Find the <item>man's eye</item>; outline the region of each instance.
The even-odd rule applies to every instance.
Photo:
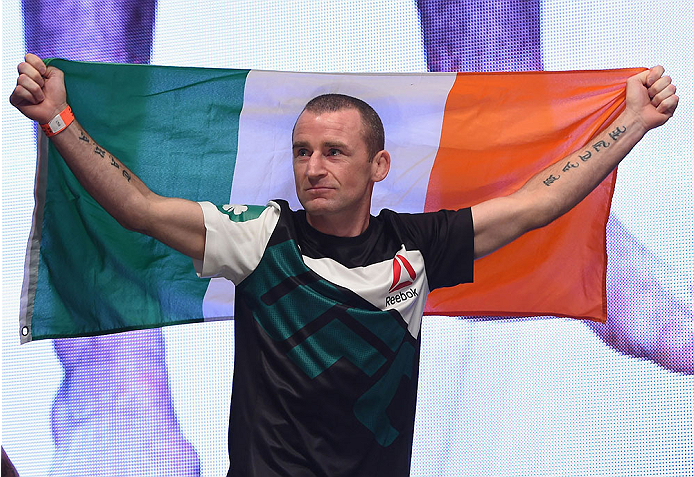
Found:
[[[329,155],[334,156],[342,154],[340,153],[342,152],[338,149],[332,148],[329,151]]]
[[[299,149],[296,155],[299,156],[307,156],[309,155],[308,150],[304,149]]]

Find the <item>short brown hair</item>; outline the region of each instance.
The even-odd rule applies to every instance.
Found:
[[[379,116],[373,108],[367,103],[360,99],[346,95],[334,93],[320,95],[314,98],[307,103],[302,112],[307,111],[315,113],[330,112],[334,112],[346,109],[355,109],[359,112],[364,130],[364,138],[369,156],[370,160],[380,151],[385,148],[385,135],[383,125]]]

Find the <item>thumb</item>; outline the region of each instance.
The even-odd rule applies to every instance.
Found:
[[[53,66],[47,66],[46,71],[42,75],[46,80],[50,79],[64,81],[64,75],[63,71]]]
[[[627,82],[636,83],[646,88],[650,88],[664,73],[664,68],[661,66],[657,66],[645,70],[629,78]]]
[[[632,87],[641,86],[647,88],[649,87],[649,83],[652,84],[654,80],[651,79],[649,75],[651,75],[651,69],[647,69],[632,76],[627,79],[627,83],[632,85]]]

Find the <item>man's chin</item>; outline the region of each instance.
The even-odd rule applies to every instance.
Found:
[[[304,206],[304,209],[308,215],[315,217],[319,217],[326,216],[330,215],[332,211],[327,205],[322,205],[324,206],[308,203],[308,207]]]
[[[309,214],[315,216],[319,216],[331,213],[333,203],[327,199],[320,197],[315,197],[308,199],[304,198],[302,201],[300,198],[300,202],[304,210]]]

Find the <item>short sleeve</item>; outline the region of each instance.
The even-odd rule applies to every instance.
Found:
[[[265,206],[233,205],[216,206],[209,202],[199,202],[203,212],[206,231],[204,256],[203,260],[193,260],[196,273],[201,277],[225,277],[237,285],[256,268],[262,257],[268,242],[279,220],[280,208],[278,204],[271,201]]]
[[[453,286],[463,283],[473,282],[474,256],[474,232],[471,211],[470,207],[458,210],[442,210],[435,212],[409,215],[405,217],[404,223],[408,230],[408,234],[412,237],[423,256],[430,289]]]

